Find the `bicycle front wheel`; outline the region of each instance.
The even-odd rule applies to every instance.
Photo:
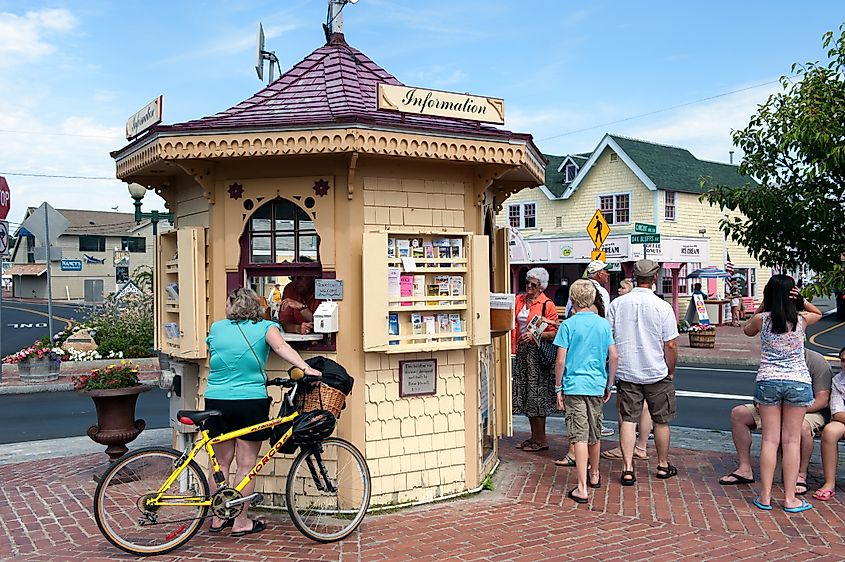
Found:
[[[172,449],[154,447],[137,450],[118,459],[101,477],[95,493],[94,505],[95,519],[99,529],[109,542],[121,550],[140,556],[164,554],[177,548],[189,540],[200,528],[210,507],[194,505],[209,498],[208,482],[199,466],[193,460],[188,464],[160,500],[171,504],[186,503],[182,505],[147,506],[146,501],[155,495],[167,479],[177,468],[176,463],[182,453]]]
[[[330,438],[310,447],[304,447],[294,460],[287,478],[286,489],[286,499],[287,509],[294,524],[301,533],[315,541],[325,543],[341,540],[354,531],[362,521],[369,505],[371,490],[370,474],[364,457],[351,443],[338,438]]]

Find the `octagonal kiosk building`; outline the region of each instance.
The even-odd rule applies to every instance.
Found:
[[[495,228],[495,213],[509,193],[543,184],[545,162],[529,135],[509,132],[480,121],[504,123],[503,100],[406,87],[338,34],[252,97],[218,114],[182,123],[154,126],[114,153],[118,179],[146,186],[162,196],[175,218],[175,229],[157,237],[156,346],[181,376],[181,394],[173,408],[202,409],[209,366],[205,339],[212,322],[224,318],[227,293],[245,285],[264,295],[295,278],[314,282],[318,297],[331,298],[337,315],[318,333],[288,318],[282,324],[285,338],[306,358],[320,354],[343,364],[356,381],[335,431],[363,451],[372,475],[372,506],[431,500],[478,489],[497,463],[497,436],[510,433],[510,315],[491,314],[491,293],[510,293],[507,236]],[[278,454],[265,466],[256,488],[269,504],[281,504],[289,458]],[[191,440],[191,428],[174,421],[174,444]],[[287,366],[271,353],[267,376],[284,376]]]

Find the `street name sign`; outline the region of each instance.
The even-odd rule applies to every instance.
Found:
[[[8,222],[4,220],[0,220],[0,256],[9,254],[9,229]]]
[[[60,271],[82,271],[83,264],[82,260],[76,259],[60,259]]]
[[[660,243],[660,234],[641,234],[637,235],[631,235],[630,239],[630,243],[635,244],[656,244]]]
[[[600,249],[611,230],[601,210],[597,209],[595,213],[588,223],[586,229],[587,232],[593,242],[596,249]]]
[[[635,223],[635,232],[639,233],[648,234],[656,234],[657,232],[656,226],[654,225],[643,223]]]

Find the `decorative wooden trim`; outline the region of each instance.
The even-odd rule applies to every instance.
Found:
[[[215,174],[211,163],[199,161],[194,162],[188,161],[179,162],[174,160],[174,164],[190,176],[203,188],[205,197],[210,204],[215,204],[215,198],[214,189],[215,183]]]
[[[544,165],[542,157],[529,142],[517,139],[508,141],[430,136],[377,130],[337,129],[333,130],[294,131],[281,132],[276,131],[206,135],[159,136],[146,145],[117,158],[117,177],[121,179],[141,173],[146,168],[162,162],[171,161],[312,154],[351,153],[468,162],[483,164],[500,164],[512,167],[524,167],[539,184],[544,181]]]
[[[347,182],[348,199],[352,201],[354,188],[353,186],[356,173],[357,161],[359,156],[358,152],[354,152],[351,154],[350,161]]]

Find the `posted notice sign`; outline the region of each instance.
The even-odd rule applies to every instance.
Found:
[[[411,396],[432,395],[436,394],[437,378],[437,363],[436,359],[428,359],[424,360],[399,361],[400,379],[400,397]]]

